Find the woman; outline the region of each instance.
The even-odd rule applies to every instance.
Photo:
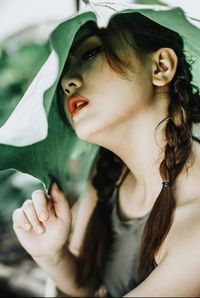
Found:
[[[185,58],[182,39],[177,33],[161,26],[138,13],[116,15],[105,29],[98,29],[93,22],[88,22],[77,34],[61,77],[60,84],[62,92],[61,100],[64,105],[64,111],[71,125],[80,139],[100,145],[100,150],[86,191],[71,209],[62,192],[53,184],[49,197],[39,190],[33,193],[32,200],[27,200],[13,215],[14,230],[22,245],[33,258],[52,278],[60,289],[68,295],[78,297],[93,296],[100,285],[104,285],[108,296],[124,296],[128,297],[151,296],[200,296],[199,276],[200,272],[200,195],[199,179],[200,175],[200,147],[198,139],[192,136],[192,124],[200,122],[200,97],[198,89],[193,86],[190,66]]]

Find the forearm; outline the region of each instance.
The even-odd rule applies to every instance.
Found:
[[[93,295],[94,291],[94,280],[89,284],[79,288],[76,282],[77,266],[77,258],[66,248],[57,256],[51,257],[47,257],[33,258],[37,263],[48,275],[55,283],[56,287],[60,289],[64,293],[72,297],[89,297]]]

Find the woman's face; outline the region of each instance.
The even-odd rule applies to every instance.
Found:
[[[61,82],[61,85],[64,92],[64,108],[67,116],[71,124],[79,138],[89,142],[95,142],[95,137],[102,133],[106,133],[130,121],[137,114],[139,110],[144,109],[149,104],[153,90],[151,76],[151,69],[148,63],[144,64],[134,55],[132,50],[127,56],[130,59],[133,71],[128,71],[126,78],[113,70],[108,63],[105,56],[102,41],[96,34],[86,39],[76,46],[72,47],[64,72]]]

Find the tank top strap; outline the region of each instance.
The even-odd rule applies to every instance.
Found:
[[[128,168],[126,168],[125,171],[124,171],[116,185],[116,187],[118,190],[126,178],[129,172],[130,172]]]
[[[116,184],[114,189],[109,200],[109,204],[112,206],[112,210],[115,204],[116,204],[116,200],[118,200],[119,193],[119,189],[123,182],[127,176],[129,172],[129,171],[128,167],[122,174],[120,178]]]
[[[114,208],[115,205],[117,209],[117,207],[119,198],[119,190],[120,188],[127,176],[130,171],[128,168],[126,168],[121,175],[121,176],[117,182],[112,195],[111,200],[112,208],[114,211],[113,207]]]

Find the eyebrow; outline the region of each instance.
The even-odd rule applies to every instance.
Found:
[[[84,41],[93,36],[94,36],[98,35],[94,32],[89,32],[83,36],[76,41],[72,47],[70,51],[75,51],[81,46]]]

